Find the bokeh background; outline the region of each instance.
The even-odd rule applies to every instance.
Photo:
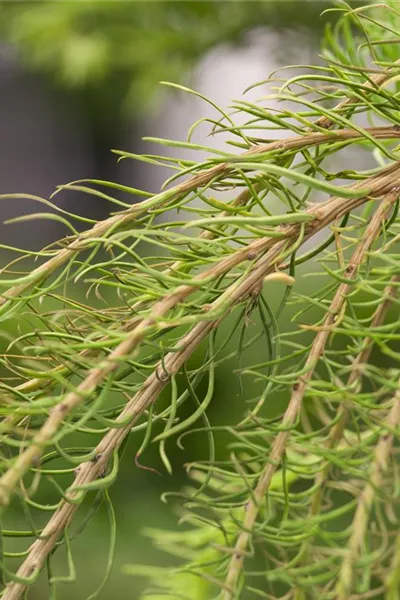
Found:
[[[336,17],[331,13],[321,17],[320,13],[333,3],[320,0],[296,0],[220,2],[174,1],[53,1],[0,2],[0,194],[19,193],[49,197],[57,185],[84,178],[116,181],[134,187],[156,192],[168,174],[163,169],[130,161],[118,162],[109,149],[116,148],[138,153],[158,151],[141,140],[146,135],[182,140],[193,123],[202,117],[215,117],[215,109],[201,99],[161,86],[159,81],[171,81],[189,86],[226,108],[232,99],[240,97],[247,86],[266,77],[277,67],[289,64],[315,64],[319,62],[320,42],[326,22]],[[160,494],[166,490],[179,490],[186,480],[183,464],[200,456],[202,437],[189,436],[184,452],[172,446],[168,452],[175,472],[171,478],[162,468],[157,448],[149,448],[144,463],[160,470],[161,476],[137,468],[133,458],[141,440],[133,440],[124,456],[121,475],[111,491],[118,524],[117,550],[112,576],[99,598],[137,599],[146,580],[122,575],[121,565],[135,563],[162,564],[165,559],[141,533],[142,526],[177,528],[173,505],[160,503]],[[105,514],[100,511],[85,533],[73,543],[78,581],[60,587],[60,598],[86,599],[99,582],[106,563],[109,531]],[[0,244],[37,249],[65,234],[62,224],[49,220],[3,225],[4,220],[41,209],[26,198],[0,199]],[[237,382],[227,365],[218,372],[216,395],[219,401],[210,408],[214,424],[223,423],[241,409]],[[104,219],[112,209],[103,199],[63,191],[54,200],[68,210],[91,218]],[[199,127],[195,142],[217,147],[223,141],[208,137],[208,129]],[[39,600],[47,597],[45,584],[39,583],[28,597]],[[365,156],[352,155],[354,169],[360,161],[366,169]],[[5,261],[7,250],[0,250],[0,264]],[[248,93],[248,98],[258,98],[260,90]],[[277,414],[281,408],[278,402],[273,409]]]

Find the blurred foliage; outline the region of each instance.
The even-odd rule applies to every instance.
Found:
[[[306,26],[311,32],[320,32],[325,21],[320,15],[323,5],[330,6],[332,2],[319,0],[259,1],[244,0],[240,2],[212,1],[184,1],[180,2],[160,1],[137,2],[125,1],[119,2],[107,1],[63,2],[53,0],[38,2],[4,2],[0,4],[0,36],[17,47],[23,62],[29,68],[45,74],[57,86],[87,95],[90,104],[100,104],[104,109],[111,108],[112,113],[103,112],[101,117],[115,121],[121,115],[135,114],[148,110],[156,92],[160,93],[159,80],[177,81],[190,71],[196,61],[210,49],[225,42],[239,43],[246,32],[256,27],[270,26],[278,28]]]

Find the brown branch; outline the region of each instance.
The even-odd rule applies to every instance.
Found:
[[[0,506],[5,507],[9,502],[11,494],[18,482],[34,462],[38,460],[44,447],[59,429],[67,415],[90,396],[106,377],[116,370],[123,359],[131,354],[147,334],[155,328],[161,317],[195,291],[203,281],[210,277],[217,278],[250,257],[252,259],[271,248],[276,248],[279,254],[290,241],[295,241],[299,232],[299,224],[277,227],[285,237],[281,240],[274,238],[260,238],[223,259],[218,263],[195,277],[196,285],[181,285],[155,304],[150,315],[139,322],[136,326],[102,363],[89,371],[87,376],[74,391],[69,392],[63,400],[53,408],[49,416],[26,450],[21,453],[10,468],[0,479]],[[304,241],[334,219],[366,201],[366,198],[358,198],[351,200],[344,200],[339,197],[334,197],[319,206],[308,209],[307,213],[313,216],[315,220],[308,222]],[[354,184],[350,189],[369,189],[371,195],[383,194],[386,186],[393,187],[393,176],[400,168],[400,163],[395,163],[362,183]],[[233,283],[219,300],[234,289],[237,283]]]
[[[256,147],[243,154],[272,151],[276,149],[282,150],[295,149],[300,150],[307,146],[316,145],[337,139],[347,140],[356,139],[361,137],[360,133],[351,129],[336,130],[333,134],[315,133],[276,141]],[[80,237],[66,249],[57,254],[58,260],[54,257],[34,271],[25,287],[15,286],[8,291],[6,296],[0,296],[0,306],[12,297],[16,297],[32,285],[47,277],[67,260],[69,259],[73,252],[78,252],[86,248],[84,246],[74,249],[74,244],[79,242]],[[51,370],[48,378],[34,378],[16,387],[17,391],[24,392],[35,391],[48,383],[52,373],[63,373],[68,371],[68,367],[60,366]],[[368,133],[377,139],[400,138],[400,129],[396,127],[378,127],[376,128],[367,128]],[[110,230],[121,223],[111,218],[97,225],[92,230],[80,235],[90,239]],[[231,203],[231,207],[239,207],[245,205],[252,196],[250,190],[246,189]],[[145,202],[134,207],[128,211],[133,219],[142,214],[146,211]],[[136,326],[138,319],[135,317],[127,322],[121,331],[130,330]],[[200,238],[211,239],[215,238],[215,233],[205,230],[200,234]],[[168,273],[178,269],[181,264],[179,260],[165,270]],[[96,351],[90,350],[85,350],[80,353],[81,357],[96,355]],[[19,415],[15,413],[6,421],[11,427]],[[189,180],[196,188],[197,175]],[[220,216],[229,216],[231,212],[223,211]],[[208,171],[215,177],[215,168]],[[223,167],[228,168],[228,165],[219,165],[218,168]],[[135,305],[135,310],[143,306]],[[102,229],[95,229],[102,224]],[[181,189],[177,195],[183,193]],[[179,186],[173,189],[178,190]],[[253,187],[257,188],[257,184]]]
[[[29,468],[33,462],[39,458],[43,448],[59,429],[67,415],[95,391],[104,379],[117,369],[121,361],[130,355],[148,333],[156,327],[159,319],[175,306],[180,303],[190,294],[197,290],[202,281],[210,277],[216,278],[249,258],[249,252],[255,253],[254,256],[271,246],[274,240],[264,238],[256,241],[226,257],[216,265],[201,273],[194,278],[198,285],[181,285],[154,305],[149,316],[139,321],[132,331],[128,332],[126,338],[99,365],[91,369],[86,377],[74,391],[68,393],[64,399],[52,409],[50,414],[42,427],[32,440],[32,444],[18,456],[11,468],[0,478],[0,507],[8,504],[11,492],[19,480]]]
[[[396,537],[394,554],[392,558],[388,576],[387,575],[385,583],[386,599],[389,600],[398,600],[398,592],[400,588],[400,532]]]
[[[345,557],[341,567],[336,593],[337,593],[337,600],[348,600],[350,596],[353,581],[355,564],[359,556],[366,533],[371,509],[374,501],[376,492],[382,484],[384,474],[387,468],[394,440],[394,431],[400,422],[400,379],[398,385],[398,389],[392,400],[393,403],[385,427],[386,431],[381,436],[374,452],[374,460],[371,468],[369,481],[365,486],[360,495],[358,501],[354,519],[352,525],[352,531]]]
[[[56,381],[51,376],[56,373],[64,375],[71,372],[73,368],[65,365],[60,365],[50,370],[45,375],[38,378],[33,378],[15,387],[15,390],[24,393],[35,391],[44,387],[48,390],[51,384],[55,385]],[[244,206],[252,196],[251,192],[246,187],[235,199],[230,205],[236,207]],[[133,330],[141,319],[135,315],[120,327],[115,328],[121,332],[128,332]],[[9,428],[14,427],[16,422],[21,418],[18,414],[18,408],[1,422]],[[101,348],[89,348],[81,351],[78,355],[81,358],[94,358],[101,352]],[[162,272],[167,275],[178,270],[183,263],[178,260]],[[207,239],[213,239],[217,236],[215,232],[208,230],[203,230],[199,237]],[[143,301],[139,301],[133,305],[132,310],[136,312],[141,309],[147,304]],[[99,341],[105,341],[110,338],[107,336],[101,336]],[[231,213],[227,211],[223,211],[220,216],[227,216]],[[7,399],[8,395],[3,393],[3,397]],[[252,186],[257,189],[258,184]],[[113,326],[109,330],[114,331]]]
[[[372,330],[384,323],[385,318],[394,298],[397,294],[400,280],[400,275],[395,275],[383,292],[383,300],[378,307],[371,321],[370,328]],[[364,368],[368,361],[373,348],[373,338],[368,337],[363,340],[362,348],[352,363],[352,369],[348,379],[346,388],[355,387],[361,379]],[[326,488],[326,483],[330,470],[330,463],[328,461],[316,475],[314,485],[316,492],[312,495],[309,513],[309,518],[311,523],[313,517],[319,514],[322,504],[324,491]],[[349,410],[345,403],[341,403],[338,410],[338,414],[334,424],[329,433],[325,446],[326,449],[332,450],[339,445],[342,439],[349,414]],[[302,545],[298,554],[301,558],[302,565],[306,562],[309,546],[313,538],[306,540]]]
[[[129,424],[122,428],[111,429],[95,449],[96,460],[82,464],[77,469],[78,473],[75,482],[67,491],[67,498],[76,499],[81,491],[79,487],[95,480],[103,473],[114,451],[119,448],[123,440],[129,433],[134,423],[150,404],[154,403],[157,398],[170,379],[188,359],[199,344],[221,320],[217,319],[213,321],[204,321],[195,326],[192,331],[182,338],[177,344],[182,350],[169,353],[126,406],[117,419],[118,423],[125,422],[130,419]],[[47,557],[62,534],[64,529],[71,521],[79,505],[70,503],[64,500],[43,531],[40,539],[36,540],[31,547],[28,557],[18,571],[18,577],[28,577],[42,568]],[[227,311],[243,298],[250,294],[255,285],[259,284],[268,273],[274,270],[275,266],[274,260],[278,257],[285,242],[281,242],[277,247],[273,248],[259,260],[253,271],[248,275],[240,285],[234,285],[212,304],[212,308],[218,308],[229,297],[230,303]],[[20,598],[26,586],[19,582],[13,582],[8,585],[3,600],[13,600]]]
[[[82,240],[90,239],[109,232],[113,229],[128,223],[146,212],[147,208],[156,204],[160,205],[173,200],[181,194],[190,192],[201,185],[207,185],[213,178],[231,170],[229,164],[222,164],[208,170],[175,187],[133,207],[121,215],[116,215],[96,225],[90,230],[82,234],[72,243],[43,265],[34,270],[27,283],[18,285],[8,290],[6,298],[0,294],[0,307],[11,298],[16,298],[31,286],[46,278],[66,261],[70,259],[73,254],[85,249],[85,244],[82,248]],[[313,133],[306,136],[300,136],[259,145],[242,154],[244,155],[269,152],[274,150],[301,149],[306,146],[319,144],[336,139],[357,139],[362,134],[351,129],[335,130],[332,139],[329,134]],[[379,139],[394,138],[398,137],[399,127],[367,128],[368,133]],[[366,83],[371,90],[384,84],[393,75],[393,67],[371,77],[371,83]],[[43,385],[43,379],[34,378],[18,387],[19,391],[32,391]],[[246,204],[250,196],[248,190],[244,190],[231,205],[239,207]],[[328,129],[334,125],[333,121],[323,115],[315,121],[315,125]],[[358,102],[357,98],[347,98],[335,107],[335,111],[340,112],[344,107]],[[212,239],[214,234],[209,231],[203,231],[200,237]],[[133,323],[128,323],[127,328],[136,325],[136,319],[132,319]],[[229,212],[224,212],[221,216],[228,216]],[[177,261],[172,268],[178,268]],[[396,63],[400,63],[399,59]]]
[[[371,91],[381,86],[389,80],[395,74],[395,70],[392,66],[390,69],[386,69],[381,72],[370,77],[370,83],[368,80],[365,87],[371,88]],[[333,110],[339,113],[343,111],[343,109],[353,106],[359,102],[357,95],[352,97],[348,97],[338,104]],[[324,116],[320,116],[314,123],[320,127],[327,128],[333,127],[334,123],[330,117]],[[400,64],[400,58],[393,64],[398,65]]]
[[[247,246],[233,253],[194,278],[196,284],[179,286],[155,304],[149,316],[138,322],[134,329],[128,333],[125,339],[97,366],[89,371],[86,377],[74,391],[69,392],[63,400],[52,409],[49,416],[28,447],[17,458],[9,470],[0,477],[0,507],[5,507],[9,502],[11,494],[17,484],[33,463],[39,459],[43,449],[62,425],[66,416],[95,391],[105,378],[118,368],[121,361],[135,350],[146,335],[156,327],[159,319],[197,289],[202,282],[211,277],[216,278],[224,274],[234,267],[248,259],[253,259],[274,246],[280,252],[290,240],[295,241],[299,232],[299,226],[295,224],[288,227],[284,226],[276,228],[285,236],[283,240],[272,238],[259,238]],[[315,219],[307,224],[306,239],[342,213],[347,212],[366,200],[361,198],[350,201],[334,197],[315,208],[310,208],[307,212]],[[386,168],[366,181],[353,185],[350,189],[365,189],[366,185],[371,194],[382,193],[382,186],[388,185],[392,187],[393,174],[400,168],[400,162]],[[235,282],[220,299],[237,286]]]
[[[76,470],[77,475],[74,484],[66,491],[66,497],[75,500],[81,492],[81,486],[94,481],[102,475],[107,467],[108,462],[114,451],[118,449],[124,439],[129,433],[134,423],[155,400],[169,381],[169,377],[175,374],[192,353],[200,342],[216,324],[212,322],[202,322],[189,335],[184,337],[180,342],[183,347],[182,351],[169,353],[157,370],[147,379],[139,392],[127,404],[117,419],[117,423],[125,422],[129,416],[130,421],[125,427],[110,430],[95,449],[96,461],[82,463]],[[27,578],[40,571],[59,538],[72,519],[78,508],[77,504],[63,500],[60,505],[47,524],[40,537],[31,546],[28,557],[18,571],[18,577]],[[2,600],[16,600],[20,598],[27,586],[20,582],[15,581],[8,584]],[[168,370],[168,376],[164,375]]]
[[[333,141],[337,138],[343,140],[359,139],[362,135],[357,131],[349,129],[338,130],[331,134],[314,133],[273,142],[254,148],[250,152],[254,153],[270,151],[276,149],[282,150],[295,149],[300,150],[307,146],[322,144],[328,141]],[[44,386],[48,383],[52,373],[63,373],[68,371],[68,368],[64,366],[59,366],[49,372],[48,378],[41,377],[32,379],[23,383],[16,387],[16,390],[25,393],[30,391],[34,391]],[[394,127],[378,127],[376,128],[367,128],[368,133],[378,139],[400,138],[400,128]],[[247,188],[241,192],[229,206],[236,207],[244,206],[252,198],[252,194]],[[137,325],[138,319],[136,316],[127,322],[121,330],[124,331],[129,331]],[[203,239],[213,239],[216,234],[208,230],[203,230],[199,237]],[[84,350],[78,355],[81,357],[94,356],[101,350]],[[177,261],[164,271],[168,274],[178,269],[182,263]],[[6,422],[11,425],[18,416],[16,413]],[[12,287],[7,293],[7,298],[13,297]],[[221,216],[230,216],[230,211],[222,211]],[[143,306],[142,302],[133,307],[136,311]],[[54,270],[51,266],[49,273],[42,274],[44,278]],[[4,301],[0,294],[0,307]],[[100,232],[93,233],[93,237],[97,237]],[[54,268],[58,268],[65,261],[64,260]],[[139,215],[135,213],[134,219]],[[30,281],[29,285],[35,283]],[[257,184],[253,187],[257,189]],[[143,203],[138,206],[143,207]],[[101,340],[106,340],[104,336]],[[38,270],[43,269],[40,266]],[[23,291],[20,290],[17,295]]]
[[[272,477],[281,461],[287,445],[291,430],[296,422],[308,384],[312,377],[316,366],[324,350],[327,340],[346,301],[346,297],[351,289],[354,277],[362,263],[366,253],[380,233],[382,225],[388,211],[399,196],[400,188],[388,193],[376,211],[371,220],[360,243],[353,254],[346,270],[345,277],[349,280],[339,285],[326,316],[324,320],[324,325],[316,336],[305,364],[306,372],[294,386],[289,403],[282,420],[282,428],[274,440],[268,459],[253,493],[246,507],[242,530],[236,540],[235,551],[230,561],[224,587],[231,591],[224,591],[221,597],[225,600],[232,600],[234,596],[237,582],[240,576],[247,547],[263,500],[268,492]]]
[[[397,285],[400,281],[400,275],[396,275],[392,279],[390,283],[385,289],[383,295],[384,300],[379,306],[371,322],[370,329],[372,330],[383,323],[394,297],[397,295],[398,287]],[[354,387],[361,378],[364,366],[367,363],[373,348],[373,340],[370,336],[364,340],[362,349],[355,359],[352,365],[352,370],[347,383],[347,388]],[[345,403],[341,403],[338,412],[338,417],[328,436],[326,448],[330,450],[334,449],[337,443],[341,440],[349,413],[349,411]],[[330,463],[328,462],[315,478],[316,492],[313,497],[310,509],[310,518],[318,514],[322,503],[324,484],[328,476],[330,468]]]
[[[62,365],[48,371],[45,377],[33,378],[15,387],[17,391],[25,393],[30,391],[34,391],[50,384],[51,382],[51,375],[55,373],[65,374],[71,372],[72,368]],[[251,192],[246,187],[235,199],[229,206],[239,207],[245,205],[252,196]],[[138,323],[140,319],[137,315],[125,322],[123,326],[116,329],[121,332],[130,332]],[[95,357],[101,352],[99,347],[94,349],[84,349],[77,355],[82,358]],[[169,274],[178,270],[183,263],[182,261],[178,260],[169,267],[165,269],[162,273]],[[209,230],[205,230],[200,233],[200,238],[213,239],[217,234]],[[18,419],[18,408],[13,414],[8,416],[4,421],[11,425]],[[135,313],[146,305],[145,301],[139,301],[133,305],[132,309]],[[108,336],[101,336],[99,341],[105,341],[109,339]],[[231,213],[227,211],[223,211],[220,216],[227,216]],[[257,183],[253,188],[257,189]],[[113,326],[109,330],[114,331]]]
[[[210,307],[210,312],[223,312],[216,320],[199,322],[177,345],[182,350],[169,353],[156,370],[146,381],[142,387],[126,406],[117,419],[120,424],[130,418],[129,424],[122,428],[110,430],[95,449],[96,460],[85,463],[78,468],[78,473],[75,483],[68,489],[67,496],[75,500],[82,491],[81,487],[97,479],[105,470],[111,456],[129,433],[133,424],[149,405],[155,402],[158,396],[169,380],[170,376],[176,373],[210,331],[217,326],[236,304],[246,298],[254,290],[259,288],[266,275],[275,271],[278,266],[280,256],[290,243],[296,240],[299,230],[298,225],[293,225],[288,228],[288,237],[273,244],[264,255],[259,258],[252,271],[241,280],[231,285]],[[78,505],[63,500],[43,531],[42,536],[33,543],[28,556],[18,572],[18,577],[25,578],[40,570],[65,528],[71,521]],[[316,208],[310,209],[310,214],[315,214],[315,220],[310,223],[303,243],[343,213],[351,210],[365,202],[367,198],[345,200],[335,197]],[[385,189],[392,184],[392,178],[400,172],[400,164],[393,165],[378,176],[371,177],[371,184],[378,195],[380,188]],[[16,600],[21,597],[26,587],[23,583],[15,581],[8,585],[3,600]],[[377,214],[381,214],[383,205],[387,212],[386,200],[377,208]],[[253,243],[263,246],[271,241],[259,239]],[[374,215],[372,224],[378,219]]]
[[[74,255],[89,248],[93,239],[108,235],[116,229],[128,225],[137,218],[144,214],[150,209],[163,205],[167,205],[180,196],[210,183],[213,179],[224,176],[233,170],[234,164],[226,162],[208,169],[192,177],[188,180],[147,200],[135,205],[127,210],[112,216],[98,223],[92,228],[81,234],[71,243],[67,247],[60,250],[50,259],[32,271],[25,281],[12,287],[0,296],[0,307],[10,300],[18,298],[31,287],[47,278]],[[351,129],[344,129],[329,133],[311,133],[266,144],[258,145],[243,153],[242,157],[261,154],[277,150],[294,150],[330,141],[359,139],[363,137],[359,132]],[[370,133],[378,139],[396,138],[400,137],[400,131],[395,125],[394,127],[370,128]],[[237,162],[239,156],[233,156],[233,161]]]

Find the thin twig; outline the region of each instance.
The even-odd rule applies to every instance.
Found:
[[[396,537],[395,548],[388,575],[385,582],[386,600],[399,600],[400,582],[400,532]]]
[[[253,494],[246,506],[242,530],[236,540],[235,551],[230,561],[225,583],[229,590],[222,593],[223,600],[232,600],[241,572],[244,560],[244,556],[263,500],[268,492],[272,477],[282,460],[291,431],[296,422],[308,384],[312,377],[316,366],[324,350],[326,343],[340,313],[353,283],[354,278],[365,257],[367,251],[380,233],[383,222],[390,208],[399,196],[400,189],[397,189],[388,193],[374,214],[360,243],[351,257],[344,276],[349,280],[339,285],[326,316],[323,326],[316,336],[305,364],[306,372],[293,387],[293,391],[287,408],[283,417],[281,430],[276,437],[274,441],[266,463]]]
[[[8,299],[17,297],[32,285],[47,277],[69,259],[73,252],[78,252],[86,248],[82,244],[82,238],[89,240],[110,231],[114,228],[127,223],[116,221],[115,217],[124,218],[126,213],[122,213],[98,224],[91,230],[84,233],[67,248],[62,250],[54,257],[39,267],[30,275],[29,280],[24,286],[18,285],[11,288],[6,292],[6,296],[0,296],[0,308]],[[333,134],[313,133],[268,143],[254,148],[243,155],[271,151],[278,149],[284,151],[289,149],[294,150],[300,150],[307,146],[318,145],[337,138],[346,140],[357,139],[361,137],[360,133],[351,129],[336,130]],[[64,366],[60,366],[50,371],[48,377],[34,378],[16,387],[17,390],[24,393],[36,390],[46,385],[51,377],[51,373],[65,373],[68,369]],[[367,128],[368,133],[378,139],[400,138],[400,129],[396,127],[377,127],[375,128]],[[245,205],[253,195],[246,189],[231,202],[231,207],[239,207]],[[133,219],[146,212],[146,202],[135,206],[127,212]],[[129,331],[137,325],[139,319],[135,316],[125,324],[121,331]],[[211,239],[215,238],[215,232],[205,230],[200,234],[200,238]],[[177,261],[166,270],[167,274],[179,268],[182,262]],[[198,176],[194,176],[187,183],[192,185],[194,190],[199,184]],[[96,351],[90,350],[85,350],[80,353],[80,357],[85,357],[95,355]],[[15,412],[6,422],[11,426],[19,416]],[[177,197],[183,192],[180,185],[175,188]],[[209,170],[210,180],[214,177],[216,172],[214,168]],[[223,211],[220,216],[227,216],[231,214],[227,211]],[[216,168],[228,168],[230,165],[220,165]],[[143,308],[135,304],[134,309]],[[201,174],[202,179],[205,174]],[[257,184],[253,187],[257,188]]]
[[[393,65],[390,69],[386,69],[379,73],[371,76],[365,85],[372,90],[381,86],[389,80],[396,72],[396,71]],[[356,95],[351,97],[348,97],[338,104],[333,110],[339,113],[343,111],[343,109],[356,105],[359,101]],[[333,127],[334,123],[330,117],[324,116],[320,116],[314,123],[320,127],[327,128]],[[395,61],[394,65],[400,65],[400,59]]]
[[[34,270],[31,274],[28,282],[10,288],[7,292],[7,297],[0,295],[0,307],[11,298],[16,298],[34,284],[46,278],[69,259],[74,254],[86,248],[82,241],[110,232],[115,228],[126,224],[145,213],[148,208],[173,200],[181,194],[186,193],[210,182],[214,178],[230,168],[227,164],[221,164],[191,178],[186,182],[137,205],[118,215],[115,215],[96,225],[90,230],[82,234],[72,243],[43,265]],[[329,134],[313,133],[306,136],[303,135],[256,146],[242,155],[270,152],[274,150],[301,149],[309,145],[321,144],[335,138],[340,139],[356,139],[362,135],[358,132],[351,129],[335,130],[332,139]],[[398,137],[399,131],[398,127],[367,128],[368,133],[379,139]],[[393,67],[371,77],[371,83],[367,83],[368,88],[378,87],[390,79],[393,73]],[[25,391],[34,390],[43,385],[43,379],[34,378],[18,387],[19,391]],[[232,206],[241,206],[247,202],[250,196],[249,192],[246,188],[233,202]],[[315,125],[328,129],[334,125],[334,121],[324,116],[322,116],[315,121]],[[337,105],[334,110],[339,112],[348,105],[358,103],[357,98],[347,98]],[[203,231],[200,237],[211,239],[214,234],[209,231]],[[133,323],[127,323],[127,329],[136,325],[136,319],[132,319]],[[177,267],[179,263],[174,263],[173,267]],[[223,216],[229,214],[223,212]],[[170,198],[169,193],[173,193]]]
[[[383,292],[383,300],[378,307],[372,319],[370,326],[371,331],[383,324],[388,311],[398,291],[398,284],[400,281],[400,275],[395,275]],[[370,356],[373,349],[373,337],[366,337],[363,342],[361,350],[353,361],[350,375],[347,382],[347,388],[355,387],[360,380],[365,366],[368,362]],[[309,513],[310,522],[314,516],[319,514],[323,500],[323,495],[326,488],[326,482],[330,472],[331,464],[327,461],[316,475],[314,485],[315,491],[311,498],[311,503]],[[329,433],[325,446],[326,449],[332,450],[339,445],[342,439],[349,414],[349,409],[345,403],[341,403],[338,410],[338,414],[334,424]],[[299,551],[302,563],[305,562],[309,546],[312,542],[312,538],[308,538],[302,545]],[[299,590],[300,596],[302,595],[301,590]]]
[[[186,182],[173,188],[168,192],[173,192],[171,197],[167,197],[165,192],[158,195],[102,222],[97,224],[90,230],[82,234],[72,243],[43,265],[34,270],[31,274],[28,283],[15,286],[7,291],[7,296],[0,296],[0,307],[11,298],[16,298],[34,284],[46,278],[68,260],[73,254],[84,250],[86,246],[82,242],[111,231],[116,228],[124,225],[145,213],[148,208],[173,200],[181,194],[186,193],[210,182],[215,177],[222,174],[230,169],[230,164],[221,164],[193,177]],[[312,132],[308,134],[255,146],[241,155],[264,153],[276,150],[300,150],[305,147],[324,143],[337,139],[356,139],[361,137],[361,132],[350,129],[339,129],[332,134],[318,133]],[[396,138],[400,136],[400,131],[398,126],[386,127],[365,128],[368,133],[378,139]],[[24,392],[33,391],[43,386],[48,381],[43,378],[35,378],[17,387],[18,391]],[[394,69],[388,69],[372,77],[367,86],[373,88],[382,84],[392,76]],[[246,188],[234,201],[231,206],[237,207],[245,205],[252,195]],[[328,129],[333,126],[335,122],[323,116],[315,121],[315,125]],[[335,110],[339,112],[346,106],[357,102],[357,98],[347,98],[336,106]],[[215,234],[210,231],[202,231],[200,238],[212,239]],[[137,319],[133,318],[126,324],[125,329],[129,330],[137,325]],[[173,270],[179,267],[180,263],[176,261],[167,271]],[[65,367],[57,367],[52,372],[65,372]],[[18,415],[14,415],[9,424],[13,424]],[[228,216],[229,212],[223,212],[221,216]],[[80,354],[86,356],[86,350]]]
[[[392,400],[392,406],[385,427],[386,431],[381,436],[375,448],[373,461],[368,482],[360,494],[351,530],[351,534],[345,558],[341,566],[337,588],[337,600],[348,600],[350,596],[354,575],[354,568],[362,548],[363,543],[367,530],[370,512],[377,492],[382,484],[384,474],[387,468],[394,441],[394,431],[400,422],[400,379],[397,383],[399,387]]]
[[[370,326],[371,331],[383,323],[387,313],[398,290],[397,282],[400,282],[400,275],[396,275],[392,279],[390,283],[385,289],[383,295],[384,300],[379,306],[375,313]],[[354,387],[361,378],[364,366],[367,363],[373,348],[373,340],[370,336],[364,340],[362,349],[353,362],[351,373],[348,379],[347,388]],[[329,434],[326,445],[327,449],[332,450],[341,439],[343,435],[349,412],[348,408],[345,403],[341,403],[338,412],[338,416],[336,421]],[[329,461],[316,476],[315,481],[316,491],[312,499],[310,510],[310,518],[318,514],[321,506],[323,496],[324,484],[328,476],[330,468]]]

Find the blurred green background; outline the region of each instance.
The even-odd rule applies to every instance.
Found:
[[[255,79],[263,79],[280,64],[318,62],[319,43],[327,18],[318,15],[332,3],[318,0],[215,2],[114,2],[102,1],[0,2],[0,92],[4,91],[0,120],[0,193],[23,192],[48,196],[57,185],[83,176],[121,182],[155,192],[166,174],[162,169],[128,163],[118,164],[110,148],[123,148],[137,153],[143,149],[141,134],[182,139],[188,126],[202,116],[213,114],[209,106],[195,98],[184,99],[159,85],[160,80],[182,83],[199,90],[223,106]],[[138,599],[146,581],[121,574],[121,565],[135,563],[162,564],[170,559],[157,552],[140,532],[143,526],[177,528],[172,499],[166,506],[159,497],[165,490],[178,490],[187,482],[183,464],[206,456],[204,435],[187,436],[184,452],[169,442],[169,454],[174,473],[171,478],[164,470],[156,447],[150,446],[142,458],[144,464],[160,471],[159,475],[138,468],[133,460],[142,438],[131,439],[126,450],[119,479],[111,490],[118,526],[116,558],[111,579],[98,598]],[[109,529],[106,514],[102,508],[85,532],[73,542],[78,581],[59,588],[60,598],[84,599],[94,591],[104,572],[107,556]],[[233,370],[238,364],[224,363],[217,373],[215,399],[208,414],[212,424],[227,424],[242,412],[242,402],[257,395],[257,384],[247,380],[245,395]],[[25,225],[0,227],[1,242],[26,247],[37,247],[62,235],[62,227],[46,221],[33,227]],[[105,201],[68,194],[59,200],[69,210],[91,218],[103,219],[111,209]],[[36,209],[27,202],[3,202],[0,206],[0,220]],[[48,597],[44,581],[36,586],[28,597],[38,600]],[[278,284],[272,288],[271,308],[278,306],[282,291]],[[276,397],[274,406],[269,407],[271,417],[280,412],[285,399]],[[57,559],[61,574],[67,571],[65,556],[62,550]],[[291,327],[289,310],[281,324],[283,332]],[[252,348],[251,353],[263,356],[263,341]],[[295,291],[310,286],[310,279],[300,279]],[[15,505],[14,520],[22,529],[24,524]],[[224,440],[221,436],[219,452],[224,453]],[[236,338],[231,341],[231,349],[239,344]],[[14,549],[25,547],[17,541]]]

